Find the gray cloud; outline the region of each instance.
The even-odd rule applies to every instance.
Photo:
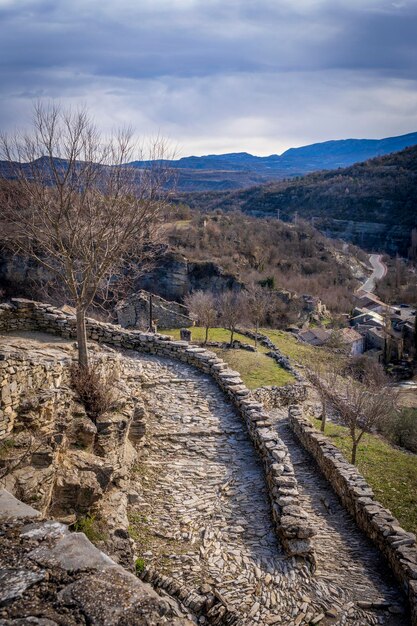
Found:
[[[345,136],[385,136],[417,130],[417,5],[416,1],[356,0],[231,0],[227,2],[198,0],[119,0],[116,4],[110,0],[20,0],[0,0],[0,63],[1,117],[5,128],[25,123],[33,99],[59,99],[65,104],[86,103],[94,109],[94,115],[105,128],[121,122],[132,122],[142,134],[159,131],[183,145],[183,154],[235,150],[247,150],[259,153],[279,152],[289,146]]]

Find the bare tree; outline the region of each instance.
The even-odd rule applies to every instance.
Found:
[[[208,335],[209,329],[215,325],[218,317],[218,313],[216,307],[216,303],[213,294],[210,292],[205,292],[200,290],[188,295],[185,299],[185,304],[196,318],[198,323],[205,328],[205,337],[204,344],[206,344],[208,340]]]
[[[245,301],[245,309],[247,313],[249,321],[255,325],[255,350],[257,350],[259,328],[260,324],[265,323],[268,314],[273,308],[271,293],[266,287],[264,288],[259,285],[251,284],[247,289],[247,291],[241,294]]]
[[[309,381],[315,388],[319,396],[322,407],[321,416],[320,415],[321,423],[320,429],[323,433],[325,431],[328,409],[328,405],[330,402],[332,390],[334,390],[337,378],[337,374],[334,369],[330,370],[326,369],[319,363],[315,363],[311,362],[309,366],[305,371],[306,376]]]
[[[229,330],[231,334],[230,339],[230,344],[232,347],[234,334],[239,323],[242,322],[245,316],[245,299],[241,292],[238,292],[231,290],[222,293],[218,298],[218,307],[219,309],[220,321],[225,328]]]
[[[166,204],[165,189],[169,175],[165,162],[167,148],[163,140],[158,139],[149,147],[147,166],[140,169],[124,166],[136,156],[131,130],[120,130],[107,139],[101,135],[86,111],[71,112],[54,105],[45,106],[37,105],[34,109],[32,129],[29,133],[1,137],[1,148],[8,165],[8,178],[14,178],[12,187],[19,190],[20,202],[15,202],[14,194],[10,193],[5,212],[5,218],[9,232],[8,241],[13,250],[31,258],[44,267],[63,289],[76,310],[79,367],[88,367],[88,356],[86,330],[86,312],[98,293],[107,294],[113,289],[130,263],[138,264],[148,256],[158,238],[161,212]]]
[[[327,397],[339,414],[342,421],[348,428],[352,443],[351,463],[355,465],[358,446],[365,432],[371,432],[376,428],[380,428],[389,418],[395,414],[397,394],[393,388],[389,387],[387,377],[379,364],[370,362],[363,374],[361,381],[351,378],[339,379],[339,383],[331,388],[327,385],[325,393]]]

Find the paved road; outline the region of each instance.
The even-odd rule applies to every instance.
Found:
[[[356,603],[361,599],[383,600],[389,604],[402,603],[402,598],[396,585],[384,576],[385,569],[377,552],[369,545],[331,494],[330,489],[313,466],[308,464],[309,501],[314,501],[314,508],[321,507],[320,496],[325,494],[335,512],[330,516],[324,513],[314,515],[318,530],[319,571],[313,576],[306,566],[286,557],[274,533],[262,468],[239,415],[210,378],[183,364],[166,359],[142,355],[131,361],[147,410],[147,434],[136,479],[141,500],[131,511],[131,520],[136,524],[138,536],[145,538],[144,557],[153,568],[169,575],[190,590],[198,590],[202,583],[211,583],[227,602],[228,606],[240,616],[239,624],[246,626],[274,624],[300,626],[319,621],[321,626],[370,626],[382,623],[386,626],[405,626],[407,620],[401,615],[392,615],[386,610],[365,610]],[[296,456],[295,462],[304,465],[306,459]]]
[[[377,280],[381,280],[387,273],[387,269],[386,265],[382,261],[382,255],[376,254],[372,254],[369,258],[370,263],[373,269],[373,271],[371,275],[359,289],[365,291],[372,293],[375,288]]]

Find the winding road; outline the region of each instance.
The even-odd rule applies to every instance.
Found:
[[[387,272],[387,268],[382,259],[382,255],[378,254],[373,254],[369,256],[369,261],[373,269],[371,276],[365,281],[358,291],[365,291],[371,293],[375,290],[376,281],[380,280],[385,277]]]

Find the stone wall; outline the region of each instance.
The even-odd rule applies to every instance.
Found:
[[[0,387],[3,391],[0,406],[3,427],[0,439],[0,484],[27,503],[34,504],[43,514],[71,522],[84,515],[96,514],[106,521],[106,548],[117,561],[132,567],[132,555],[127,533],[129,523],[126,516],[127,500],[121,486],[136,458],[136,449],[144,435],[144,407],[125,382],[121,370],[121,355],[113,349],[94,346],[91,356],[93,361],[104,374],[112,373],[117,408],[101,415],[92,422],[70,386],[70,367],[75,351],[73,347],[52,344],[40,350],[27,346],[2,346],[0,354]],[[7,326],[11,323],[11,309],[6,307]]]
[[[1,388],[0,411],[0,440],[8,435],[13,429],[19,413],[28,412],[35,401],[38,405],[38,423],[46,430],[50,426],[55,414],[65,409],[69,401],[66,385],[69,381],[68,369],[71,362],[70,358],[58,362],[52,358],[46,361],[33,355],[26,357],[20,353],[13,352],[13,350],[3,349],[0,355],[0,382]]]
[[[262,403],[265,408],[270,409],[286,406],[293,404],[297,404],[304,401],[307,396],[307,387],[303,384],[298,383],[282,386],[266,386],[258,388],[253,391],[253,395],[258,401]]]
[[[358,471],[356,467],[347,462],[338,448],[331,444],[329,439],[315,429],[307,418],[303,417],[301,407],[294,406],[289,408],[290,425],[303,446],[313,456],[324,475],[330,483],[345,507],[354,518],[357,524],[377,546],[387,559],[392,570],[408,595],[412,613],[412,623],[417,625],[417,548],[415,535],[404,530],[400,526],[398,520],[376,500],[372,490]]]
[[[150,308],[150,293],[142,290],[129,298],[118,303],[116,308],[118,323],[125,328],[139,328],[144,329],[149,328]],[[193,321],[190,317],[187,307],[176,302],[166,300],[156,295],[152,295],[152,300],[153,320],[157,322],[157,326],[161,328],[178,328],[193,326]]]
[[[89,319],[87,323],[87,334],[89,339],[110,345],[176,359],[191,365],[212,376],[240,413],[247,427],[250,436],[264,464],[268,484],[272,510],[277,532],[289,554],[308,558],[313,564],[315,560],[310,538],[314,533],[300,504],[294,473],[286,448],[279,438],[262,405],[254,399],[250,391],[244,386],[239,373],[229,369],[228,365],[211,352],[183,341],[173,341],[172,338],[164,335],[131,331],[109,324]],[[23,329],[39,330],[67,337],[76,337],[76,323],[75,316],[49,305],[21,299],[13,299],[10,305],[0,305],[0,331]]]

